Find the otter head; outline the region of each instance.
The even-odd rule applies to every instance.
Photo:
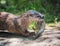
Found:
[[[26,22],[24,22],[25,28],[26,28],[28,32],[34,32],[35,34],[39,32],[42,26],[42,24],[44,21],[44,15],[43,15],[40,13],[34,10],[31,10],[27,11],[22,17],[24,18],[22,20]]]

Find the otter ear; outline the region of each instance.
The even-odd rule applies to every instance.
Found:
[[[29,14],[27,13],[26,12],[24,16],[26,17],[29,17]]]
[[[29,17],[29,14],[28,13],[24,13],[21,17]]]

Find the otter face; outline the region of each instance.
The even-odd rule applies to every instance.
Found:
[[[35,32],[35,34],[40,31],[42,24],[44,21],[44,16],[40,13],[36,11],[32,10],[30,10],[26,13],[28,13],[26,17],[28,18],[28,22],[29,24],[27,30],[27,31],[31,32]]]

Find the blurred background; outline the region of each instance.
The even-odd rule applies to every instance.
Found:
[[[60,0],[0,0],[0,12],[5,11],[5,12],[9,12],[17,15],[23,14],[25,12],[29,10],[34,10],[38,11],[43,14],[44,14],[45,18],[45,22],[48,23],[56,23],[60,21]]]

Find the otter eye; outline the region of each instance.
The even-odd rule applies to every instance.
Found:
[[[36,16],[40,18],[42,17],[40,16]]]
[[[36,16],[42,19],[44,19],[44,16]]]
[[[29,15],[32,16],[32,14]]]

